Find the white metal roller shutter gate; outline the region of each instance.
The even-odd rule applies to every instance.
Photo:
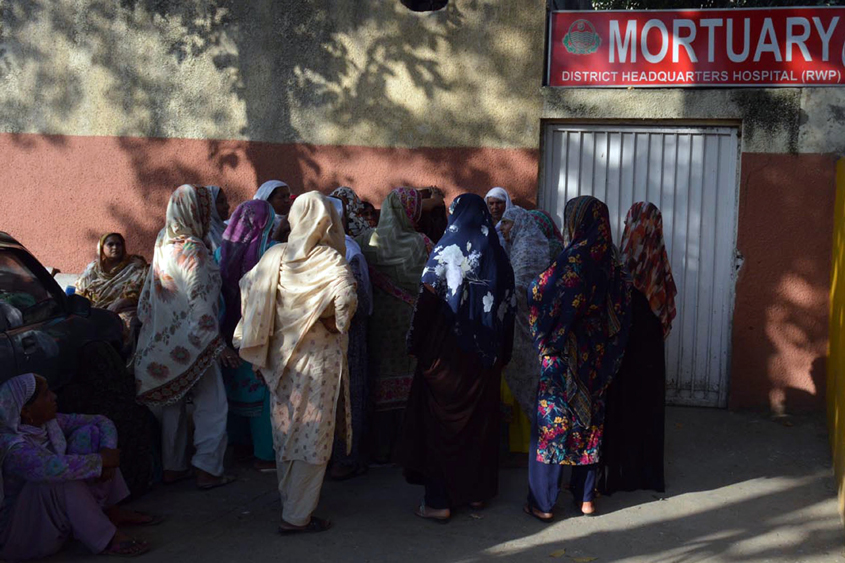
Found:
[[[612,223],[614,241],[618,243],[624,228],[624,216],[635,201],[651,201],[662,210],[666,244],[679,294],[676,300],[677,315],[667,345],[667,404],[725,407],[727,402],[732,315],[734,302],[738,189],[738,130],[730,127],[604,126],[578,126],[551,124],[545,127],[543,181],[539,204],[555,216],[561,225],[566,201],[580,195],[592,195],[607,203]]]

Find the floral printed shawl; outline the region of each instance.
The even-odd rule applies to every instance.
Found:
[[[549,242],[550,260],[553,261],[563,250],[565,245],[562,233],[558,228],[554,220],[550,214],[544,210],[536,209],[529,212]]]
[[[533,340],[540,356],[563,357],[565,369],[555,377],[560,378],[554,386],[563,390],[563,400],[582,426],[590,428],[593,402],[603,395],[619,367],[630,330],[631,312],[631,289],[623,268],[616,260],[612,240],[607,206],[596,198],[585,196],[570,200],[565,207],[566,228],[571,242],[551,266],[532,283],[528,293],[529,319]],[[539,430],[543,434],[542,421]]]
[[[218,357],[224,348],[218,325],[218,300],[221,288],[220,272],[209,251],[206,241],[210,226],[212,203],[210,191],[203,187],[183,185],[172,194],[167,209],[165,226],[158,235],[151,269],[139,302],[138,316],[142,323],[135,363],[135,373],[140,401],[149,405],[164,405],[180,401]]]
[[[625,222],[625,227],[621,243],[621,250],[627,267],[632,276],[634,286],[646,296],[652,310],[662,323],[664,339],[668,338],[676,312],[674,300],[677,292],[664,242],[662,223],[662,214],[653,203],[637,202],[629,209]]]
[[[506,247],[514,273],[516,288],[520,291],[524,292],[535,278],[550,265],[548,240],[537,225],[528,211],[519,207],[514,207],[504,212],[502,222],[508,221],[513,223],[509,234],[510,241],[506,243]]]
[[[231,342],[232,335],[241,316],[241,299],[239,283],[243,276],[253,268],[267,249],[276,214],[271,205],[265,201],[252,199],[243,203],[236,208],[223,235],[219,263],[222,281],[222,291],[225,307],[225,312],[221,327],[221,333],[227,342]]]
[[[110,236],[117,236],[122,240],[125,248],[125,240],[121,233],[113,233],[104,234],[99,240],[97,246],[97,259],[89,264],[75,284],[77,293],[89,299],[95,307],[106,308],[121,299],[127,299],[137,303],[142,288],[146,278],[148,266],[143,257],[135,255],[127,255],[121,263],[110,271],[105,269],[104,243]]]
[[[396,188],[389,194],[382,206],[378,227],[365,233],[356,239],[360,246],[369,266],[373,285],[392,295],[409,303],[413,304],[418,289],[420,276],[428,258],[432,242],[423,234],[416,232],[415,226],[422,214],[422,200],[418,191],[411,188]]]
[[[507,362],[509,358],[499,358],[505,337],[511,336],[515,310],[514,275],[505,252],[500,245],[488,210],[483,199],[475,194],[464,194],[455,199],[447,228],[431,255],[423,271],[421,283],[430,286],[448,306],[454,316],[454,332],[463,351],[478,353],[487,368],[500,360]]]
[[[343,202],[344,208],[348,223],[348,233],[353,237],[357,237],[371,229],[369,224],[363,215],[364,211],[364,206],[357,194],[349,187],[339,187],[332,192],[331,196],[339,199]]]

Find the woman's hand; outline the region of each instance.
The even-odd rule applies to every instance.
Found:
[[[336,325],[336,321],[333,315],[332,317],[322,318],[320,320],[326,329],[331,333],[336,334],[340,333],[340,332]]]
[[[136,306],[133,302],[125,298],[121,298],[112,303],[108,308],[108,310],[117,313],[127,309],[135,308]]]
[[[107,482],[111,480],[115,477],[117,469],[115,468],[107,468],[103,467],[101,474],[97,481],[102,482]]]
[[[99,454],[102,460],[102,465],[104,469],[114,469],[120,466],[120,449],[104,448],[99,451]]]
[[[220,356],[220,361],[223,367],[235,369],[239,367],[241,360],[239,356],[235,351],[226,346]]]

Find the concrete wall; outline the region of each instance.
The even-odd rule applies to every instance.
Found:
[[[837,165],[837,190],[835,206],[835,215],[836,219],[833,243],[833,254],[831,278],[830,343],[828,352],[827,395],[827,406],[829,437],[834,461],[834,468],[839,494],[839,512],[845,519],[845,159],[840,159]]]
[[[727,124],[740,127],[741,136],[739,208],[737,245],[744,262],[737,281],[733,328],[729,404],[731,408],[766,408],[776,412],[816,410],[823,408],[825,386],[831,241],[835,189],[834,180],[836,155],[845,154],[845,88],[767,89],[679,89],[589,90],[544,88],[543,114],[545,120],[584,123],[609,120],[628,123],[682,123],[712,125]]]
[[[97,234],[112,229],[126,230],[132,249],[148,255],[170,190],[185,182],[223,185],[237,201],[248,196],[264,180],[281,177],[299,191],[350,185],[377,205],[392,187],[405,184],[438,184],[452,195],[465,188],[483,191],[494,185],[508,186],[524,203],[535,197],[539,138],[545,7],[544,0],[451,2],[448,9],[432,14],[414,14],[393,0],[121,0],[0,0],[0,150],[8,164],[0,169],[0,187],[6,197],[0,213],[0,227],[19,237],[43,260],[66,271],[79,271],[90,258]],[[39,209],[36,221],[18,209]],[[59,242],[43,234],[62,232]]]
[[[777,411],[821,408],[824,389],[830,238],[833,221],[833,155],[845,153],[843,89],[697,90],[580,90],[543,88],[545,1],[458,0],[436,14],[415,14],[391,0],[0,0],[0,186],[4,204],[0,209],[0,227],[18,238],[48,265],[76,273],[93,257],[96,238],[107,230],[123,230],[132,251],[149,256],[171,189],[184,182],[222,185],[234,202],[247,198],[263,180],[280,177],[299,191],[350,185],[376,205],[396,185],[441,185],[450,197],[465,189],[483,192],[495,184],[507,187],[523,205],[536,201],[543,120],[732,124],[741,127],[739,249],[745,260],[737,285],[730,400],[731,407],[763,407]]]

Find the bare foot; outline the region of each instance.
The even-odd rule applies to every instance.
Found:
[[[581,504],[581,509],[582,513],[586,515],[590,515],[595,514],[596,510],[594,502],[590,501],[591,502],[585,502]]]

